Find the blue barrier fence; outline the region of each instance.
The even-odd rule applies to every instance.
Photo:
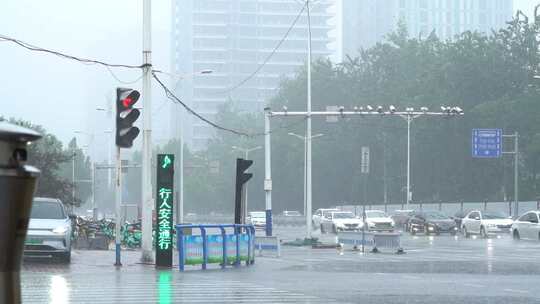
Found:
[[[202,269],[206,269],[208,264],[215,263],[219,263],[223,269],[228,265],[240,266],[241,261],[245,261],[247,266],[254,263],[254,247],[255,229],[253,225],[231,224],[180,224],[176,225],[177,237],[177,248],[179,252],[179,267],[180,271],[184,271],[186,265],[201,265]],[[184,229],[200,229],[200,235],[184,235]],[[221,234],[208,234],[208,229],[215,230],[219,230]]]

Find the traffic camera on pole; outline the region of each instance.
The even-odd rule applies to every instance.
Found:
[[[140,115],[140,110],[133,108],[134,104],[138,101],[140,94],[138,91],[127,88],[117,88],[116,109],[116,146],[123,148],[128,148],[132,147],[134,139],[137,137],[140,132],[139,128],[133,126],[133,125]]]

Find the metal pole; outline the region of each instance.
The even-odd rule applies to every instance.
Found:
[[[311,110],[312,106],[311,101],[311,35],[310,12],[310,7],[309,0],[306,0],[308,31],[307,77],[307,119],[306,138],[307,142],[306,147],[306,218],[311,219],[312,215],[312,141],[311,134],[312,136],[311,114]],[[311,220],[308,220],[307,223],[307,238],[311,239],[311,235],[312,229],[311,224]]]
[[[306,227],[308,227],[308,222],[312,222],[312,219],[308,217],[306,212],[307,210],[306,190],[307,168],[307,161],[306,163],[307,157],[307,137],[304,137],[304,163],[303,170],[304,168],[303,193],[303,213],[306,218]],[[309,233],[305,235],[308,237]]]
[[[152,113],[151,94],[151,4],[151,0],[143,0],[143,91],[143,113],[144,117],[143,122],[143,142],[142,173],[142,252],[141,258],[143,262],[153,262],[152,245],[152,212],[153,206],[151,176],[151,142],[151,117]]]
[[[411,115],[407,115],[407,187],[406,192],[407,190],[406,199],[406,209],[409,210],[409,206],[411,198],[410,185],[410,127],[412,119]]]
[[[248,210],[248,184],[250,183],[245,183],[244,188],[245,193],[244,198],[244,209],[243,220],[243,224],[246,224],[245,219],[247,218]],[[245,152],[245,159],[248,160],[249,154],[249,149],[246,149]]]
[[[270,122],[270,109],[266,107],[265,112],[265,174],[265,179],[264,183],[265,197],[266,219],[266,236],[272,236],[272,202],[271,193],[272,189],[271,168],[271,150],[270,143],[271,145]]]
[[[112,160],[112,131],[109,132],[108,141],[108,157],[107,162],[108,160],[108,165],[110,165]],[[108,176],[108,188],[110,189],[111,184],[112,180],[112,172],[111,170],[107,170]]]
[[[386,211],[388,202],[387,183],[387,174],[386,155],[386,133],[384,132],[382,133],[383,139],[383,199],[385,207],[385,213]]]
[[[92,161],[92,177],[91,181],[92,187],[92,198],[91,196],[92,202],[92,211],[93,219],[96,220],[97,220],[96,204],[95,197],[95,163],[96,162]]]
[[[367,194],[367,172],[363,177],[363,199],[362,218],[362,223],[363,221],[362,230],[362,253],[366,252],[365,251],[365,239],[366,219],[366,214]]]
[[[74,206],[75,200],[75,162],[76,154],[75,149],[73,153],[72,164],[72,203]]]
[[[180,132],[179,136],[180,140],[180,149],[179,172],[179,195],[177,215],[177,223],[184,223],[184,148],[183,123],[183,113],[182,109],[179,109],[180,123]]]
[[[120,147],[117,147],[116,156],[116,172],[115,195],[115,249],[116,257],[115,266],[122,266],[121,261],[121,237],[120,233],[121,221],[120,216],[121,218],[121,203],[122,199],[121,178],[122,172],[121,166],[121,162]]]
[[[514,137],[515,137],[514,146],[514,197],[515,201],[514,212],[514,218],[517,218],[519,214],[519,160],[519,150],[518,139],[519,137],[518,132],[515,132]]]

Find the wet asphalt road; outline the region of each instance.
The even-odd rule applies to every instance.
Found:
[[[378,254],[368,253],[364,254],[350,250],[322,249],[282,246],[282,257],[257,257],[255,265],[250,267],[230,268],[224,271],[216,268],[205,271],[193,269],[181,274],[177,269],[169,271],[156,271],[153,266],[138,264],[139,252],[124,252],[124,265],[120,271],[111,266],[115,253],[108,251],[78,251],[74,253],[72,264],[68,266],[46,262],[26,261],[23,266],[22,278],[24,303],[431,303],[540,303],[540,242],[526,241],[513,241],[509,236],[489,239],[468,239],[446,235],[438,236],[412,236],[404,235],[401,242],[407,254],[397,255],[388,249]],[[287,241],[304,235],[304,227],[276,227],[275,232]],[[335,242],[335,235],[314,233],[325,242]]]

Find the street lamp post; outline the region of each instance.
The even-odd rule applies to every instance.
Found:
[[[232,146],[232,147],[233,150],[237,150],[243,152],[244,152],[244,156],[246,160],[249,158],[249,152],[251,152],[262,148],[262,146],[259,146],[251,148],[244,148],[236,146]],[[248,202],[248,185],[246,182],[245,189],[245,193],[244,197],[245,201],[244,218],[248,217],[247,216]]]
[[[406,209],[409,209],[409,205],[412,200],[412,195],[410,183],[410,175],[411,177],[410,170],[410,131],[412,120],[418,117],[423,114],[409,114],[406,112],[411,112],[411,113],[415,110],[411,108],[407,108],[405,114],[400,114],[399,116],[405,119],[407,123],[407,175],[406,198]]]
[[[312,201],[308,202],[307,197],[307,186],[308,182],[307,177],[307,171],[308,167],[307,162],[307,142],[308,138],[307,136],[303,136],[290,132],[288,135],[296,137],[304,141],[304,146],[304,194],[304,213],[303,213],[306,218],[306,229],[307,227],[306,238],[311,240],[312,224],[312,220],[309,215],[307,211],[312,209],[311,202]],[[318,134],[311,136],[311,140],[318,137],[324,136],[324,134]]]

